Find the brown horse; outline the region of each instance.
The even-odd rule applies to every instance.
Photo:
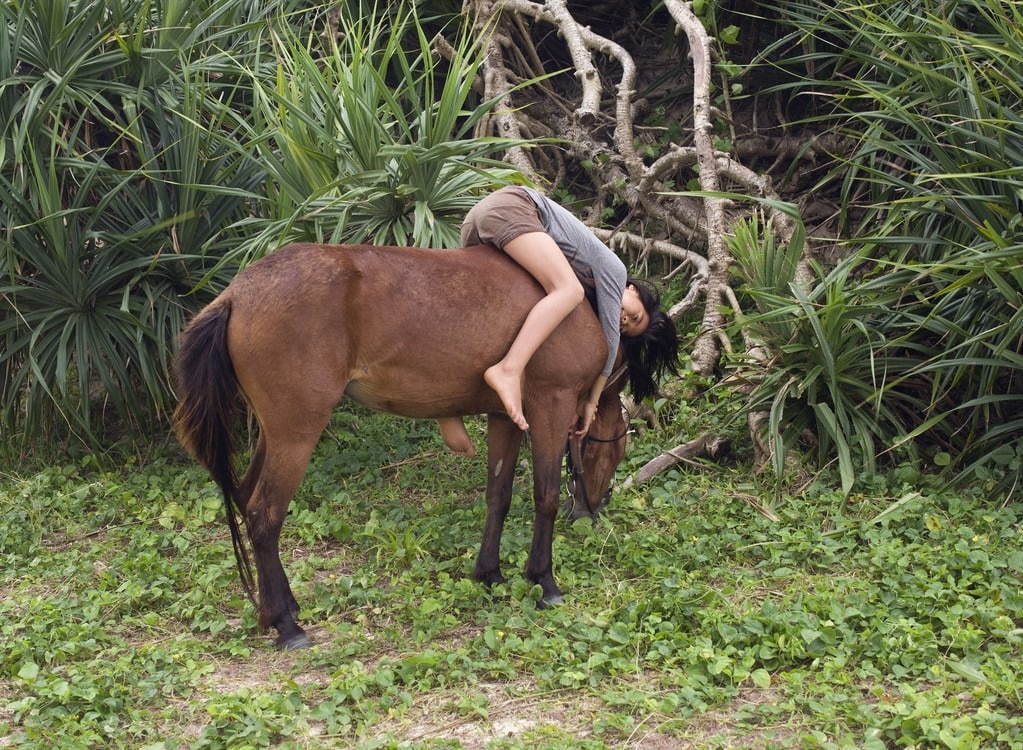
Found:
[[[279,557],[278,540],[287,509],[334,407],[346,395],[371,408],[409,417],[435,418],[488,413],[488,453],[487,514],[474,577],[485,583],[500,582],[499,541],[510,502],[513,474],[523,433],[503,414],[499,398],[482,380],[483,369],[503,356],[530,308],[543,294],[536,280],[503,253],[486,246],[444,251],[392,247],[295,244],[283,248],[251,265],[194,318],[182,334],[175,364],[179,399],[174,425],[183,444],[210,472],[222,490],[242,580],[252,597],[252,580],[234,508],[244,517],[258,576],[259,625],[278,630],[277,644],[288,649],[310,644],[295,618],[298,608]],[[606,359],[606,345],[596,318],[585,302],[572,312],[532,358],[525,373],[523,404],[531,429],[535,508],[534,535],[524,575],[542,587],[541,607],[562,599],[552,572],[551,545],[560,484],[560,464],[579,406]],[[624,423],[618,396],[625,379],[618,374],[604,392],[586,445],[576,439],[571,449],[582,474],[572,484],[593,513],[624,451]],[[250,465],[239,482],[233,472],[232,424],[240,390],[259,424],[259,435]]]

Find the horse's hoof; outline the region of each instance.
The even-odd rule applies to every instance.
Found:
[[[563,594],[557,593],[559,594],[548,595],[541,598],[537,603],[538,609],[545,609],[554,607],[562,603],[564,599]]]
[[[499,570],[483,574],[478,574],[475,576],[477,581],[478,581],[488,588],[490,588],[496,584],[502,584],[506,583],[506,579]]]
[[[287,639],[280,637],[277,640],[276,645],[280,650],[285,651],[296,650],[311,647],[313,644],[310,638],[303,632],[300,632]]]

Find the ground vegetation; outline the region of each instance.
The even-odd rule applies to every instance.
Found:
[[[948,492],[907,466],[863,481],[864,491],[846,496],[823,481],[773,499],[769,478],[751,478],[745,463],[714,472],[675,467],[628,491],[620,491],[598,521],[558,522],[554,566],[570,594],[560,608],[536,610],[536,591],[518,574],[489,590],[470,578],[483,509],[484,464],[448,454],[432,427],[357,410],[338,414],[285,523],[286,564],[315,647],[301,652],[277,653],[255,627],[254,612],[240,588],[217,492],[199,467],[182,467],[173,451],[111,470],[86,459],[0,479],[0,638],[0,747],[571,748],[639,747],[1012,748],[1023,742],[1023,684],[1020,679],[1023,554],[1019,544],[1020,505],[993,506],[983,491]],[[626,469],[633,470],[658,453],[678,428],[721,430],[694,409],[685,409],[632,444]],[[531,524],[530,481],[518,480],[503,547],[509,572],[524,565]],[[482,449],[484,423],[470,422],[470,434]]]

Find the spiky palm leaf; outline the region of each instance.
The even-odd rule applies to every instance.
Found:
[[[885,342],[873,355],[885,377],[872,401],[896,403],[905,398],[921,407],[879,433],[878,448],[901,445],[920,437],[934,450],[949,454],[959,466],[979,466],[997,445],[1015,452],[1016,477],[1023,466],[1023,428],[1018,417],[1023,400],[1023,372],[1020,357],[1023,329],[1019,290],[1023,277],[1023,233],[1019,216],[1023,182],[1023,10],[1018,3],[976,0],[870,3],[801,0],[774,6],[779,18],[796,30],[765,53],[766,57],[795,42],[802,51],[783,63],[811,74],[785,86],[820,101],[813,123],[842,131],[856,146],[815,190],[838,185],[846,218],[852,205],[868,206],[860,222],[845,227],[867,254],[857,276],[867,275],[850,290],[853,305],[887,311],[866,317],[871,330]]]
[[[226,282],[241,263],[293,238],[449,245],[457,243],[456,225],[479,189],[510,173],[481,171],[501,143],[472,138],[472,127],[492,103],[471,103],[470,85],[480,65],[480,51],[464,33],[450,64],[434,56],[423,28],[407,10],[388,6],[379,16],[343,15],[341,41],[334,40],[322,8],[305,2],[220,0],[150,2],[146,0],[30,0],[0,4],[0,325],[0,427],[6,435],[74,434],[94,447],[110,412],[137,426],[160,414],[168,400],[167,357],[186,316]]]

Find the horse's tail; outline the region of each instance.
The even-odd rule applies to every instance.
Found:
[[[223,301],[202,311],[182,332],[174,364],[174,372],[179,401],[173,417],[174,429],[183,446],[207,469],[223,493],[226,515],[241,581],[249,597],[255,602],[255,589],[251,563],[240,532],[239,515],[245,513],[238,496],[238,485],[233,463],[234,447],[233,427],[238,403],[238,382],[227,346],[227,328],[231,313],[230,301]]]

